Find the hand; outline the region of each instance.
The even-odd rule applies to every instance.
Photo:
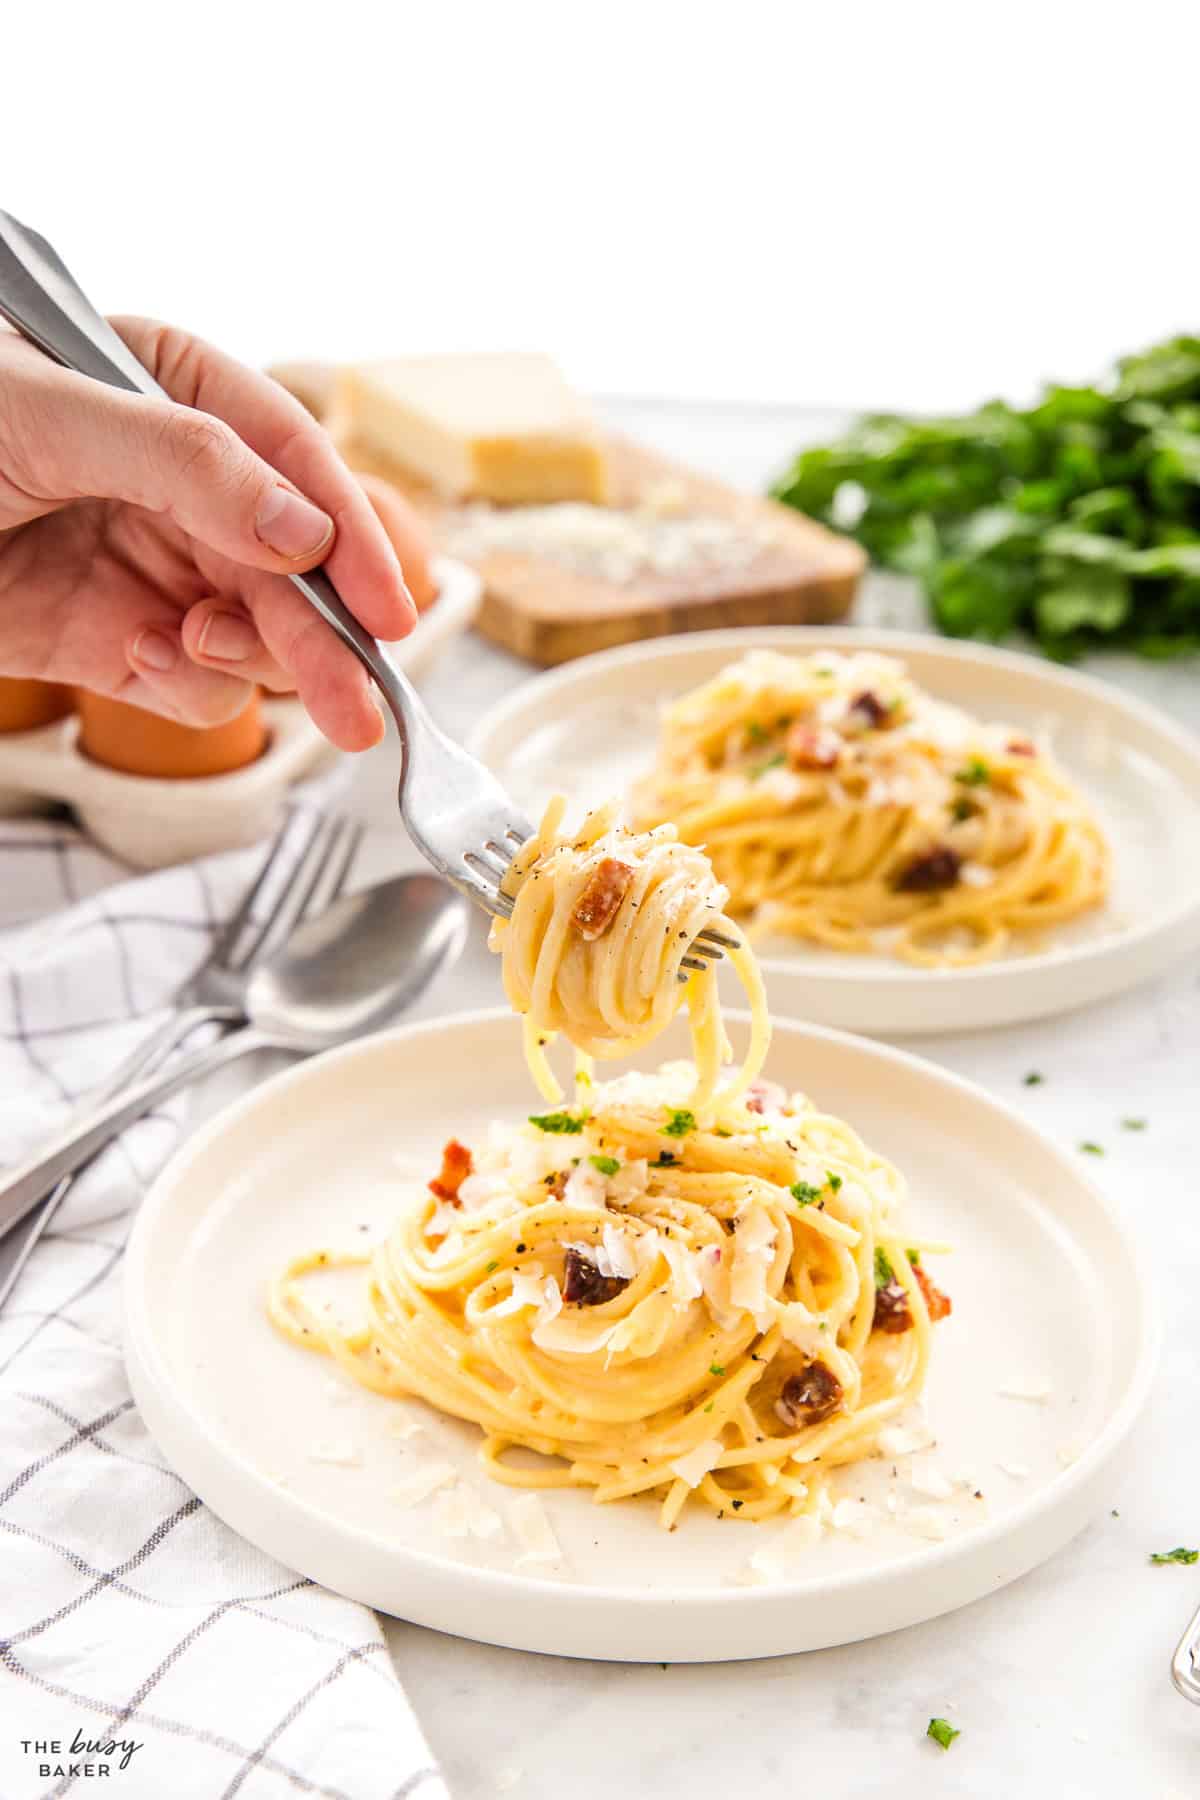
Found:
[[[296,690],[321,731],[344,750],[367,749],[383,736],[383,721],[364,670],[293,587],[277,578],[325,562],[342,598],[369,631],[385,641],[407,636],[416,616],[395,554],[366,497],[319,425],[279,386],[182,331],[127,317],[112,324],[173,399],[145,399],[61,369],[16,335],[0,331],[0,673],[82,686],[193,724],[219,724],[241,711],[253,683],[274,691]]]

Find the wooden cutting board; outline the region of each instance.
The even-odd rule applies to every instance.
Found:
[[[356,444],[328,414],[334,372],[326,365],[287,365],[271,372],[332,428],[351,467],[382,476],[400,489],[429,520],[439,547],[474,564],[483,578],[485,592],[476,628],[498,645],[543,667],[631,641],[673,633],[741,625],[830,622],[843,618],[850,609],[866,560],[862,548],[801,515],[766,498],[740,492],[617,436],[607,440],[612,505],[625,508],[657,504],[669,493],[671,516],[697,515],[745,524],[749,551],[736,568],[718,562],[675,570],[642,569],[619,583],[539,554],[490,549],[481,554],[466,553],[456,539],[464,509],[436,494],[405,469]]]

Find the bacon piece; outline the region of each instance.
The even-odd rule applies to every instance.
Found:
[[[883,728],[892,719],[892,709],[883,703],[873,691],[865,690],[854,697],[850,703],[849,712],[853,723],[861,730]]]
[[[877,1290],[872,1328],[891,1334],[900,1334],[911,1328],[912,1318],[909,1296],[898,1280],[894,1278]],[[920,1265],[914,1263],[913,1271],[924,1298],[931,1322],[936,1323],[952,1313],[952,1300],[933,1283]]]
[[[783,1422],[793,1429],[822,1422],[842,1407],[843,1391],[841,1383],[825,1363],[815,1358],[805,1363],[800,1371],[788,1377],[784,1383],[775,1410]]]
[[[910,1329],[912,1322],[908,1293],[894,1276],[884,1286],[877,1288],[872,1328],[889,1334],[901,1334]]]
[[[843,748],[842,741],[835,731],[798,721],[789,728],[786,739],[786,750],[789,766],[796,771],[814,771],[829,770],[836,766]]]
[[[576,904],[571,920],[581,936],[588,941],[595,941],[605,932],[615,916],[634,877],[633,866],[607,856],[595,868]]]
[[[458,1192],[462,1183],[473,1171],[472,1152],[453,1137],[443,1148],[442,1163],[438,1176],[429,1181],[428,1188],[438,1199],[453,1205],[459,1205]]]
[[[569,1246],[565,1251],[562,1296],[564,1303],[591,1306],[604,1303],[614,1298],[630,1284],[628,1278],[603,1275],[597,1265],[581,1252]]]
[[[745,1102],[747,1110],[759,1114],[778,1114],[784,1112],[788,1098],[788,1091],[779,1083],[760,1077],[749,1083]]]
[[[939,846],[915,856],[896,876],[893,883],[894,890],[899,892],[922,893],[939,891],[951,888],[958,882],[963,860],[959,853],[948,846]]]
[[[1019,755],[1027,757],[1034,757],[1037,753],[1035,745],[1027,738],[1014,738],[1008,742],[1007,749],[1010,754]]]
[[[915,1265],[914,1270],[915,1277],[924,1297],[931,1322],[938,1322],[952,1313],[952,1302],[950,1297],[936,1286],[920,1265]]]

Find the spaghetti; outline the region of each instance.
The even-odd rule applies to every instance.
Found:
[[[699,931],[715,927],[732,942],[726,951],[748,995],[752,1022],[747,1056],[729,1092],[741,1092],[761,1069],[769,1043],[769,1019],[758,967],[739,930],[724,917],[726,894],[702,850],[680,842],[671,824],[635,834],[616,825],[616,805],[592,811],[574,837],[560,832],[565,803],[558,798],[548,807],[537,833],[518,851],[501,887],[514,900],[511,917],[495,919],[489,944],[501,953],[503,982],[511,1006],[524,1020],[525,1055],[540,1092],[551,1101],[563,1096],[545,1055],[546,1045],[561,1031],[586,1058],[611,1058],[632,1053],[660,1034],[685,1001],[689,1011],[698,1077],[692,1104],[702,1112],[713,1099],[722,1061],[731,1055],[722,1024],[714,969],[683,969]]]
[[[590,1105],[512,1125],[493,1125],[481,1146],[446,1145],[441,1172],[411,1202],[372,1259],[319,1251],[294,1260],[271,1290],[270,1313],[277,1327],[296,1343],[334,1358],[355,1380],[384,1395],[413,1395],[482,1429],[484,1466],[496,1481],[521,1488],[583,1487],[601,1502],[653,1494],[668,1528],[692,1501],[724,1518],[761,1519],[780,1514],[827,1515],[832,1471],[879,1449],[880,1432],[922,1392],[934,1320],[950,1310],[899,1225],[902,1179],[843,1123],[766,1082],[719,1102],[705,1127],[686,1104],[695,1076],[690,1064],[673,1064],[653,1076],[627,1075],[594,1090]],[[365,1321],[356,1331],[337,1327],[312,1289],[321,1269],[369,1263]]]
[[[1016,934],[1066,921],[1103,902],[1108,888],[1109,852],[1100,827],[1082,797],[1042,747],[1002,725],[983,725],[920,691],[897,661],[873,654],[788,656],[757,650],[673,704],[665,713],[656,765],[633,795],[634,822],[643,829],[670,817],[684,842],[704,844],[734,916],[752,920],[755,935],[772,930],[847,952],[887,949],[913,963],[932,966],[978,963],[1000,954]]]

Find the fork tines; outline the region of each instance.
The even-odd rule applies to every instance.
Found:
[[[514,826],[508,826],[500,837],[488,837],[481,850],[466,851],[463,859],[474,875],[473,892],[492,913],[507,917],[513,912],[513,897],[502,892],[501,885],[517,852],[528,839],[529,834]]]
[[[249,892],[221,932],[212,952],[213,960],[229,970],[248,968],[272,945],[278,945],[298,921],[329,904],[341,894],[361,842],[364,825],[346,816],[318,813],[309,818],[293,810],[277,836]],[[289,868],[279,880],[275,880],[296,838],[295,824],[299,815],[303,830]]]

